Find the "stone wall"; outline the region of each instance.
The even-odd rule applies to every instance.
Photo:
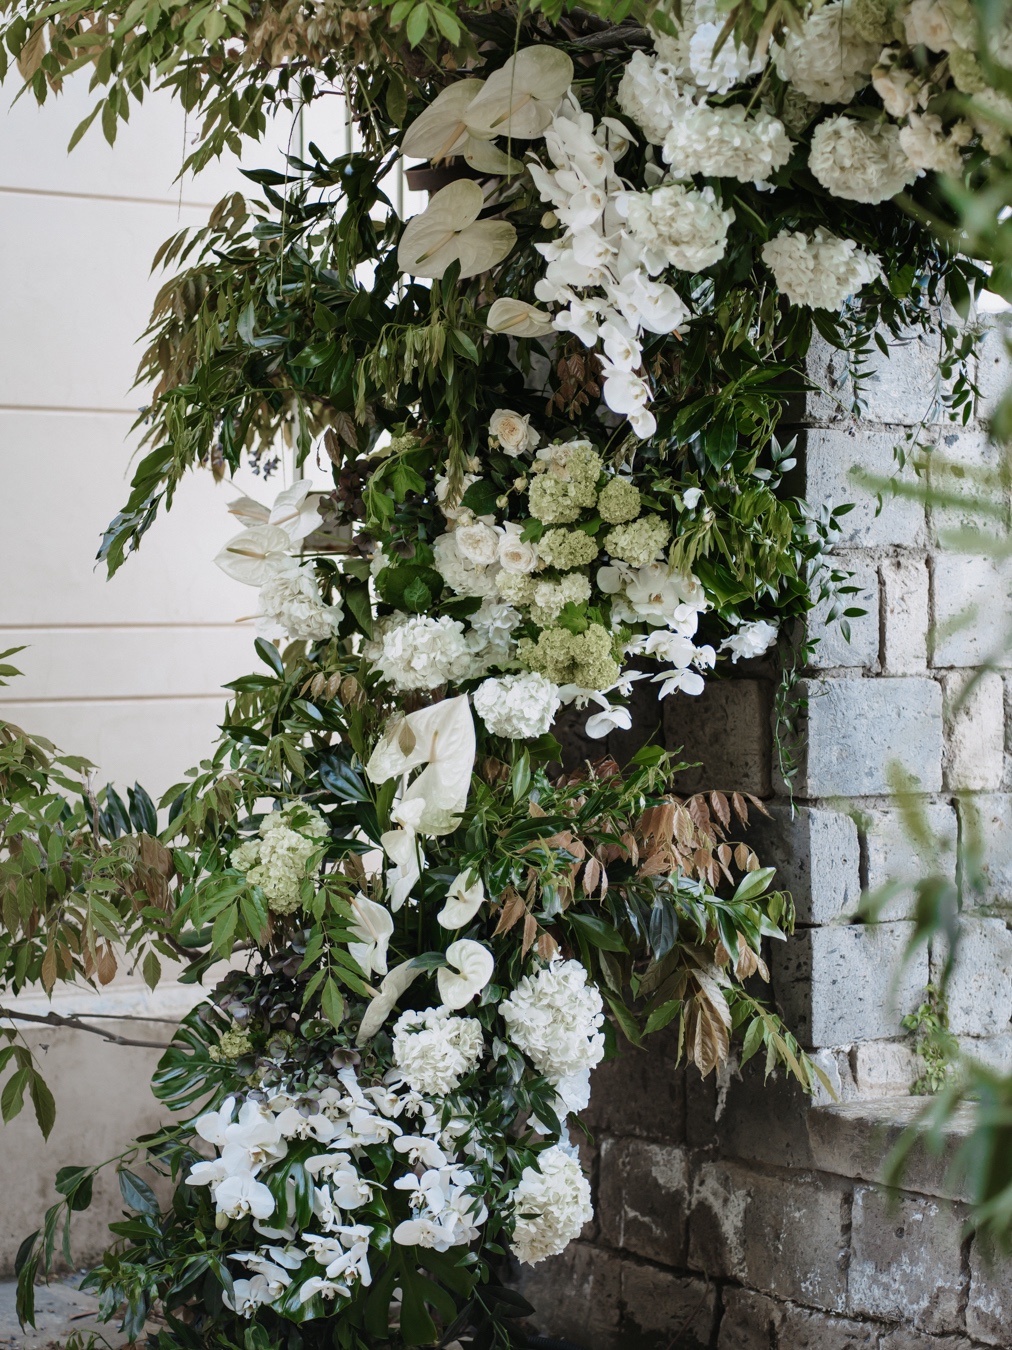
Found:
[[[685,786],[743,787],[767,799],[772,819],[755,825],[750,837],[764,862],[776,863],[797,904],[798,931],[771,951],[772,998],[832,1081],[835,1094],[811,1103],[781,1078],[764,1086],[756,1063],[707,1081],[676,1066],[672,1037],[597,1070],[588,1120],[597,1202],[596,1221],[563,1257],[538,1267],[524,1282],[542,1328],[594,1350],[858,1350],[970,1350],[971,1346],[1012,1346],[1012,1268],[993,1268],[964,1230],[966,1199],[948,1173],[961,1128],[957,1120],[941,1159],[916,1158],[899,1197],[888,1198],[879,1184],[890,1142],[922,1103],[908,1092],[918,1068],[900,1018],[916,1007],[945,953],[923,948],[901,964],[913,928],[914,880],[932,870],[957,878],[957,843],[978,832],[987,839],[986,892],[966,897],[965,934],[950,991],[950,1023],[966,1047],[995,1065],[1012,1069],[1012,940],[1004,916],[1012,891],[1012,776],[1006,738],[1012,717],[1012,656],[1001,648],[1010,612],[1008,574],[990,559],[941,550],[940,533],[962,523],[958,500],[930,509],[911,497],[876,495],[853,480],[852,469],[887,478],[895,471],[893,448],[929,409],[936,376],[932,344],[916,340],[877,360],[862,421],[850,421],[848,384],[838,355],[822,348],[812,362],[823,393],[810,397],[802,421],[799,489],[814,506],[852,502],[837,555],[863,591],[848,643],[835,625],[827,630],[801,688],[809,709],[793,809],[775,768],[771,719],[775,672],[761,663],[743,665],[697,700],[669,699],[664,709],[666,743],[705,765]],[[974,468],[992,462],[984,426],[977,422],[926,431],[948,460]],[[913,843],[890,792],[895,764],[910,775],[932,838]],[[991,332],[977,369],[984,412],[1007,378],[1001,338]],[[855,921],[860,895],[893,884],[878,924]]]

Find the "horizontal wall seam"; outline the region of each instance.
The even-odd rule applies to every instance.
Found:
[[[176,197],[153,198],[123,195],[92,193],[0,185],[0,193],[16,196],[49,197],[78,200],[160,206],[178,210],[182,208],[209,209],[216,204],[211,201],[180,199]]]
[[[205,701],[224,702],[228,695],[223,689],[217,692],[171,693],[164,694],[72,696],[58,697],[34,697],[28,696],[5,698],[0,697],[0,708],[7,706],[48,706],[55,707],[85,705],[101,705],[112,707],[123,704],[192,701]]]

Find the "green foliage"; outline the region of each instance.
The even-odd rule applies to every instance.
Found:
[[[914,1049],[923,1062],[924,1070],[910,1089],[914,1095],[936,1095],[951,1081],[959,1044],[949,1030],[948,1007],[944,992],[932,984],[925,988],[925,998],[915,1011],[902,1019],[902,1027],[913,1034]]]

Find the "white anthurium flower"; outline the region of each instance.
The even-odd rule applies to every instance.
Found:
[[[294,544],[300,542],[320,526],[321,522],[317,499],[312,496],[312,481],[303,479],[279,493],[270,512],[268,524],[284,529]]]
[[[526,48],[518,52],[486,80],[484,87],[469,104],[464,117],[470,134],[485,140],[504,134],[512,139],[527,140],[540,138],[550,125],[560,102],[572,83],[574,72],[572,60],[558,49],[546,45]]]
[[[490,331],[518,337],[535,339],[546,336],[555,330],[551,316],[537,307],[523,301],[503,296],[492,303],[485,323]]]
[[[356,916],[350,927],[357,940],[348,944],[349,952],[367,976],[372,973],[385,976],[387,972],[387,953],[389,942],[394,930],[394,922],[391,912],[384,906],[359,893],[350,900]]]
[[[612,705],[604,694],[595,692],[592,696],[592,701],[596,703],[601,710],[588,718],[585,729],[587,735],[594,739],[602,739],[615,729],[630,730],[632,723],[631,712],[626,706]]]
[[[516,242],[516,231],[510,223],[499,220],[477,220],[484,205],[484,195],[480,186],[472,180],[460,178],[435,194],[424,211],[407,222],[398,245],[397,261],[401,271],[412,275],[439,279],[453,262],[460,261],[460,279],[472,277],[493,267],[507,256]]]
[[[682,495],[682,502],[686,510],[694,510],[703,496],[703,489],[695,487],[686,488]]]
[[[425,807],[413,827],[422,834],[442,834],[451,831],[466,806],[476,748],[474,724],[467,695],[459,695],[406,716],[386,732],[374,750],[366,766],[366,773],[373,783],[382,783],[393,777],[403,775],[420,766],[425,766],[403,795],[399,808],[402,812],[410,802],[423,801]]]
[[[437,985],[442,1003],[451,1010],[457,1010],[463,1007],[488,984],[494,971],[494,959],[490,951],[479,943],[469,939],[461,939],[450,944],[445,953],[448,965],[437,970]]]
[[[250,527],[232,538],[214,559],[216,565],[229,576],[246,585],[261,587],[270,579],[279,565],[287,561],[292,540],[283,528],[274,525],[264,524]]]
[[[480,876],[470,885],[467,884],[469,873],[459,873],[448,889],[446,902],[437,916],[438,923],[445,928],[453,930],[464,927],[477,913],[485,899],[485,891],[483,882]]]
[[[382,981],[377,995],[368,1006],[362,1020],[355,1044],[362,1045],[371,1039],[381,1028],[400,997],[406,990],[423,972],[421,968],[413,966],[411,962],[407,961],[393,968]]]
[[[249,527],[257,525],[267,524],[270,516],[270,509],[249,496],[244,495],[228,505],[228,512]]]
[[[524,166],[484,138],[479,139],[469,133],[464,116],[473,99],[484,87],[485,81],[480,79],[464,79],[444,89],[412,124],[402,139],[402,153],[409,158],[422,158],[435,163],[458,155],[479,171],[498,174],[522,172]]]
[[[398,912],[409,897],[415,884],[421,876],[421,866],[419,856],[419,847],[415,830],[410,828],[383,832],[381,836],[381,843],[390,865],[386,870],[386,887],[392,913]]]

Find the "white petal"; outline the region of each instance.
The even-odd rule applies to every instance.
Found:
[[[452,1010],[460,1009],[488,984],[494,971],[494,959],[490,951],[480,944],[468,939],[460,939],[449,946],[445,952],[449,967],[440,968],[437,972],[437,983],[442,1003]]]
[[[505,332],[518,337],[535,338],[545,336],[554,331],[554,325],[550,315],[534,306],[513,298],[503,297],[493,302],[487,317],[487,327],[494,332]]]
[[[291,546],[291,540],[284,530],[272,525],[259,525],[247,529],[230,540],[215,559],[216,564],[230,577],[245,584],[260,587],[269,579],[279,562],[287,557],[287,552]]]
[[[390,971],[381,984],[377,997],[372,1000],[363,1017],[356,1040],[357,1045],[362,1045],[376,1035],[394,1007],[398,999],[406,990],[423,972],[421,968],[413,967],[410,961],[401,964]]]

